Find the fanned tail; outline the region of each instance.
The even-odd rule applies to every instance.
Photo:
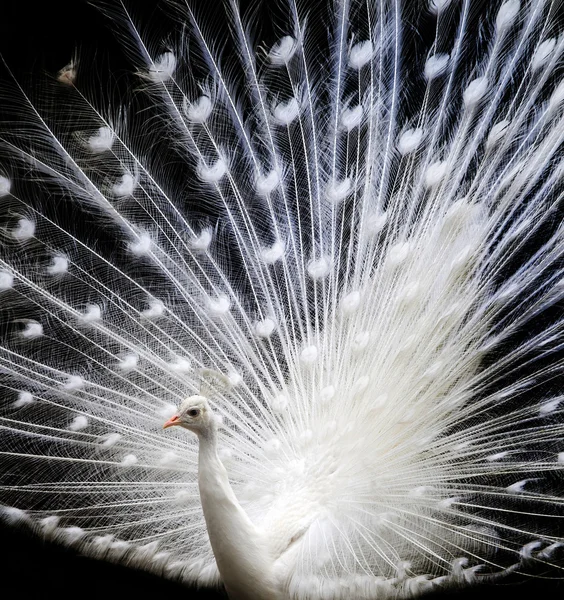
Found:
[[[409,3],[340,1],[320,15],[292,1],[272,9],[280,27],[258,34],[259,8],[242,9],[232,0],[206,14],[197,3],[164,2],[168,36],[157,40],[140,25],[129,5],[118,1],[98,4],[115,29],[130,67],[127,99],[113,110],[82,82],[90,77],[79,57],[36,94],[14,77],[2,90],[0,296],[2,311],[0,378],[6,396],[1,409],[2,500],[11,519],[31,519],[48,534],[98,556],[128,562],[200,585],[219,582],[196,488],[197,444],[185,431],[161,433],[162,424],[184,398],[199,391],[205,370],[221,372],[231,383],[209,400],[222,419],[220,454],[237,497],[253,521],[270,533],[278,571],[291,598],[368,597],[417,593],[436,583],[471,581],[527,567],[529,561],[555,562],[562,539],[562,319],[564,83],[561,79],[564,50],[559,2],[489,2],[478,14],[472,1],[433,0],[419,12]],[[230,23],[212,34],[210,25],[220,13]],[[412,30],[432,33],[414,41]],[[474,39],[478,17],[484,32]]]

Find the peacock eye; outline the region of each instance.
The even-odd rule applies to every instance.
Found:
[[[188,415],[191,417],[196,417],[198,416],[200,411],[197,409],[191,409],[188,411]]]

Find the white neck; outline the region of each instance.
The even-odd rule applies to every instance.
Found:
[[[272,560],[265,536],[255,527],[239,504],[230,485],[226,471],[217,454],[217,436],[215,427],[211,427],[199,436],[199,468],[198,477],[200,497],[209,537],[218,568],[229,596],[231,600],[277,600],[281,598],[272,574]]]

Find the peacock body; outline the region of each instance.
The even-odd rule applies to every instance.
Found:
[[[131,5],[118,0],[96,3],[115,31],[130,67],[119,105],[94,88],[98,71],[77,57],[48,81],[29,87],[6,65],[0,140],[2,229],[0,246],[2,479],[0,493],[6,519],[29,522],[44,534],[94,556],[140,566],[198,586],[224,584],[231,598],[368,599],[416,595],[434,587],[472,583],[559,562],[561,550],[564,464],[562,378],[563,225],[564,55],[561,2],[545,0],[492,2],[433,0],[425,4],[383,0],[341,0],[330,6],[307,6],[290,0],[278,6],[241,6],[234,0],[204,10],[198,2],[162,2],[166,32],[149,29]],[[266,11],[273,21],[260,27]]]

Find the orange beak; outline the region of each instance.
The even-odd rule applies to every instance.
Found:
[[[167,421],[163,424],[163,429],[169,428],[169,427],[173,426],[178,425],[179,417],[180,416],[176,415],[172,417]]]

